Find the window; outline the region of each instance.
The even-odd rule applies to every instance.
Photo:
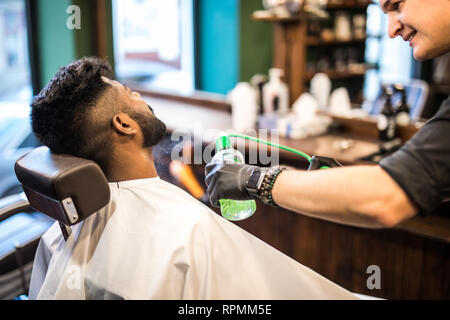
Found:
[[[0,94],[0,101],[18,101],[29,102],[32,95],[32,91],[30,79],[30,71],[28,59],[27,29],[26,24],[25,4],[23,0],[2,0],[0,3]]]
[[[408,45],[400,36],[392,40],[387,34],[388,22],[387,15],[383,13],[378,4],[373,4],[368,7],[367,16],[367,32],[368,38],[366,44],[366,62],[373,64],[378,64],[378,70],[369,70],[366,75],[365,88],[365,98],[370,101],[376,100],[380,92],[380,87],[382,84],[399,82],[407,85],[411,78],[412,62],[412,50]]]
[[[119,80],[125,83],[136,84],[143,88],[158,89],[166,89],[183,93],[191,93],[194,89],[194,64],[193,5],[192,0],[114,0],[113,15],[116,73]]]
[[[24,0],[0,0],[0,199],[4,197],[21,191],[20,184],[15,175],[14,168],[15,161],[26,152],[38,145],[36,140],[32,141],[29,119],[29,106],[32,96],[31,74],[29,60],[27,17],[27,9]]]

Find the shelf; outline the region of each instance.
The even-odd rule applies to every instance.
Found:
[[[263,22],[279,23],[283,23],[298,22],[308,20],[309,14],[308,12],[302,12],[298,14],[290,16],[283,17],[271,15],[268,12],[267,16],[257,16],[254,14],[251,15],[252,20]],[[369,5],[376,3],[372,1],[366,1],[365,3],[337,4],[329,4],[323,9],[328,10],[366,10]]]
[[[329,4],[326,6],[326,10],[341,10],[339,9],[346,10],[362,10],[367,8],[370,4],[374,4],[374,2],[372,1],[366,1],[365,3],[361,3],[345,4],[346,3],[340,4]]]
[[[293,16],[285,17],[274,16],[258,17],[253,14],[251,18],[255,21],[266,22],[277,23],[281,23],[298,22],[303,21],[307,19],[305,14],[301,14]]]
[[[366,42],[367,37],[365,37],[361,39],[352,39],[347,41],[335,40],[331,41],[327,41],[323,40],[318,37],[316,37],[308,36],[307,39],[306,44],[309,46],[326,46],[343,45],[358,44],[362,44]]]
[[[346,41],[337,40],[325,41],[319,36],[308,35],[308,23],[312,20],[322,21],[326,19],[319,18],[314,15],[308,7],[308,13],[304,10],[298,14],[293,16],[276,16],[267,11],[255,11],[250,18],[255,21],[269,23],[273,23],[274,27],[273,46],[273,66],[284,70],[286,82],[290,89],[290,102],[293,103],[298,96],[304,91],[306,85],[314,76],[317,72],[308,72],[308,53],[311,49],[320,51],[323,55],[328,49],[332,55],[332,49],[347,46],[351,47],[359,53],[358,56],[362,58],[365,54],[365,42],[370,37],[366,36],[360,39],[353,39]],[[328,70],[324,72],[333,81],[337,80],[354,79],[356,89],[352,91],[355,95],[363,81],[363,77],[369,69],[378,68],[375,66],[365,66],[362,61],[358,68],[350,68],[351,72],[339,72],[335,70]],[[375,0],[352,1],[348,0],[342,3],[325,5],[322,10],[332,11],[327,19],[333,20],[336,10],[347,10],[351,14],[363,14],[369,5],[374,4]],[[321,25],[319,30],[323,30],[324,25]]]
[[[327,74],[331,81],[332,80],[337,80],[355,78],[364,76],[368,70],[377,68],[373,65],[367,65],[364,70],[364,72],[340,72],[336,70],[331,70],[312,72],[306,72],[305,75],[305,80],[306,82],[311,81],[315,74],[319,73],[323,73]]]

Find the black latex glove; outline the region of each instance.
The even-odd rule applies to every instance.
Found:
[[[308,171],[316,170],[320,169],[325,166],[331,168],[338,167],[342,167],[342,165],[334,159],[325,157],[313,156],[310,165],[308,169]]]
[[[270,168],[262,168],[255,166],[240,164],[207,164],[205,170],[205,176],[206,174],[205,182],[207,186],[207,192],[210,198],[211,205],[215,207],[220,207],[219,200],[222,199],[245,200],[257,199],[257,195],[255,191],[247,188],[250,177],[254,171],[258,171],[263,176]]]

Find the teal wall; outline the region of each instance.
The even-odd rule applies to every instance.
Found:
[[[62,66],[75,59],[75,52],[74,33],[66,27],[67,16],[66,11],[68,6],[72,4],[70,0],[34,0],[38,2],[37,7],[38,31],[37,33],[39,46],[38,50],[40,59],[39,63],[41,79],[39,80],[41,88],[45,86],[58,70]]]
[[[201,90],[220,93],[224,93],[233,88],[239,77],[239,43],[238,39],[239,27],[239,0],[227,0],[223,1],[213,0],[199,0],[197,5],[198,29],[199,34],[197,35],[198,43],[197,53],[198,53],[197,61],[200,65],[198,67],[198,84]]]
[[[257,73],[266,73],[272,64],[272,25],[251,20],[253,11],[262,9],[262,0],[228,0],[224,1],[212,0],[197,0],[197,7],[197,47],[197,85],[200,90],[225,94],[232,89],[240,81],[249,81],[252,76]]]
[[[40,77],[40,86],[39,90],[43,88],[61,67],[79,58],[86,56],[96,55],[97,50],[96,45],[94,19],[93,0],[32,0],[36,2],[37,12],[36,16],[38,29],[37,35],[38,45],[39,61],[38,65]],[[107,0],[105,4],[106,26],[106,33],[108,46],[107,51],[107,59],[113,64],[112,5],[112,0]],[[66,11],[68,7],[73,4],[79,6],[81,10],[81,29],[69,30],[66,25],[69,15]]]

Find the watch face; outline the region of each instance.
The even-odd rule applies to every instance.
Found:
[[[258,187],[258,183],[260,179],[261,175],[261,171],[258,170],[254,170],[251,175],[247,183],[247,188],[255,189],[255,191]]]

